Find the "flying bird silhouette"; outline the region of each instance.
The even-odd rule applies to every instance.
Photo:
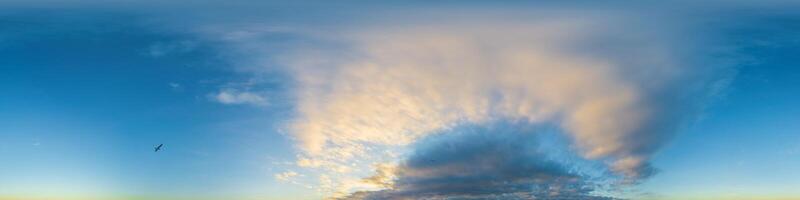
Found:
[[[154,148],[154,152],[158,152],[162,148],[163,144],[160,144]]]

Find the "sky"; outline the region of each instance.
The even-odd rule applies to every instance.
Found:
[[[274,1],[87,1],[67,0],[21,1],[0,1],[0,200],[91,199],[147,200],[176,199],[583,199],[716,199],[800,199],[800,93],[800,5],[790,1],[573,1],[569,2],[393,1],[286,2]]]

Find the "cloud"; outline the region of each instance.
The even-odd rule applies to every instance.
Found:
[[[171,89],[175,90],[179,90],[178,91],[182,89],[182,85],[178,83],[177,83],[172,82],[168,83],[168,85]]]
[[[491,128],[479,128],[464,129],[448,134],[433,136],[425,141],[398,167],[388,170],[386,166],[380,167],[376,176],[366,178],[364,181],[373,181],[389,177],[393,180],[387,189],[376,191],[363,191],[354,193],[341,199],[611,199],[611,198],[593,194],[598,183],[592,182],[588,176],[583,174],[573,166],[568,165],[552,157],[541,147],[540,134],[526,130],[521,130],[513,126],[491,126]]]
[[[224,104],[234,105],[235,104],[249,104],[253,105],[262,106],[267,104],[266,98],[258,94],[253,92],[241,91],[226,89],[214,94],[210,94],[210,98],[215,101]]]
[[[291,131],[302,151],[298,156],[300,166],[319,169],[335,182],[349,182],[362,176],[358,170],[333,170],[374,168],[376,163],[390,163],[398,159],[387,155],[400,155],[417,141],[464,124],[489,124],[498,121],[521,121],[532,124],[547,124],[559,127],[562,133],[570,137],[583,158],[603,163],[626,183],[634,183],[653,174],[654,170],[647,160],[685,123],[693,119],[703,106],[706,98],[722,87],[729,77],[722,66],[697,64],[696,45],[679,46],[681,27],[664,23],[657,27],[623,17],[586,14],[582,17],[560,16],[532,17],[528,20],[468,19],[421,22],[394,21],[329,35],[322,38],[340,46],[299,49],[282,58],[296,80],[298,116],[291,125]],[[355,186],[342,186],[338,192],[365,190],[370,188]],[[372,184],[378,188],[385,183]]]
[[[158,42],[151,45],[149,47],[147,50],[147,54],[153,57],[161,57],[166,56],[172,54],[176,54],[187,53],[192,51],[196,49],[197,44],[192,41],[178,41],[174,42]]]
[[[293,171],[285,171],[287,172],[279,173],[274,175],[275,179],[282,181],[290,182],[292,178],[298,176],[299,174]]]

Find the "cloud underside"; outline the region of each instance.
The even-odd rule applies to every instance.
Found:
[[[437,171],[441,168],[391,164],[406,160],[413,164],[414,157],[404,158],[401,152],[418,148],[419,141],[437,133],[447,134],[449,130],[464,124],[478,125],[509,121],[557,126],[573,142],[572,147],[585,159],[600,162],[616,176],[634,182],[653,174],[648,159],[675,131],[681,123],[696,113],[704,97],[714,89],[709,86],[714,80],[711,67],[695,66],[683,61],[666,33],[634,29],[635,25],[603,18],[574,20],[569,18],[521,23],[497,22],[464,23],[460,21],[437,24],[415,23],[347,31],[343,34],[324,38],[342,46],[327,51],[325,47],[301,49],[283,59],[297,82],[298,115],[291,125],[291,131],[301,151],[297,164],[302,167],[317,169],[323,174],[320,187],[323,192],[345,194],[361,190],[370,190],[379,192],[355,192],[351,197],[382,199],[385,195],[402,197],[425,194],[434,199],[451,195],[466,198],[497,195],[541,195],[531,188],[551,187],[572,188],[575,192],[562,193],[563,199],[588,197],[581,187],[573,187],[569,174],[553,173],[546,163],[530,164],[527,157],[503,148],[503,154],[482,156],[453,162],[484,162],[504,156],[510,157],[486,168],[470,169],[475,173],[462,177],[439,174],[424,177],[413,175],[419,172]],[[364,169],[375,169],[375,163],[388,163],[397,169],[392,172],[398,179],[377,184],[362,181]],[[533,173],[513,178],[498,178],[496,173],[502,173],[506,166]],[[446,193],[452,186],[474,191],[479,194]],[[466,185],[443,183],[445,177],[449,180],[461,178]],[[542,183],[534,175],[543,170],[549,177]]]
[[[444,135],[434,136],[428,139],[403,163],[395,168],[378,170],[391,170],[393,173],[379,173],[364,180],[368,181],[383,180],[381,176],[390,175],[393,180],[387,189],[376,191],[366,191],[356,192],[340,199],[612,199],[592,194],[598,185],[589,181],[587,177],[565,163],[552,159],[540,146],[541,142],[535,133],[523,132],[506,127],[497,127],[493,128],[480,128]]]

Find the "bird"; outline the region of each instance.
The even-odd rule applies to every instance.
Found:
[[[158,152],[163,146],[163,144],[160,144],[154,148],[154,152]]]

